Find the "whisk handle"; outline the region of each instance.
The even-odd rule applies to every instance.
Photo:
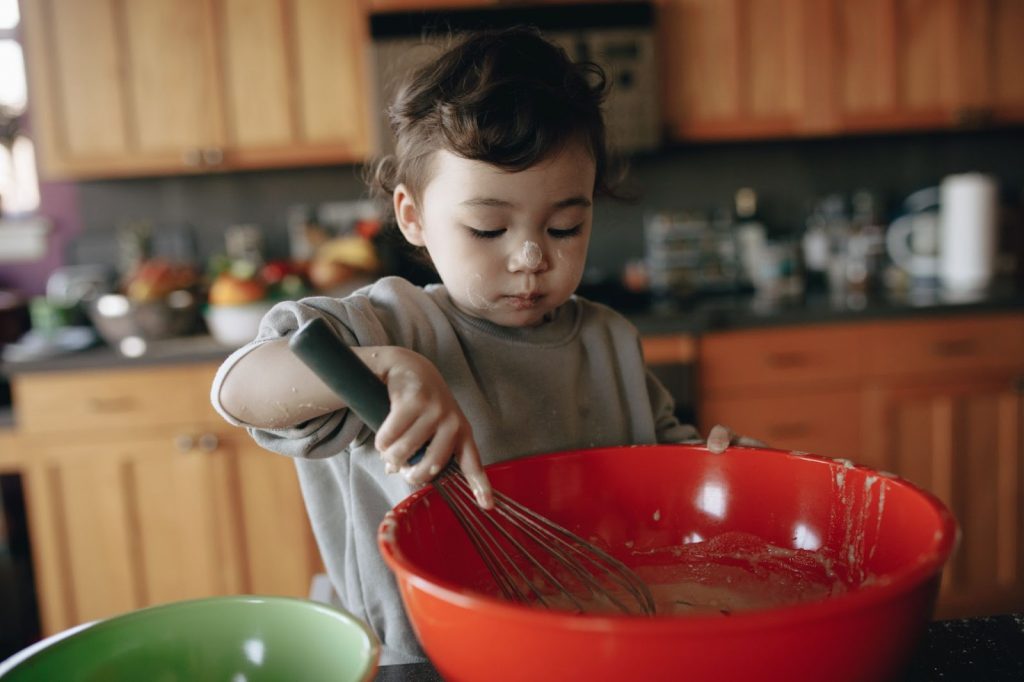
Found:
[[[344,400],[350,409],[370,428],[375,432],[379,429],[390,410],[390,401],[386,386],[352,350],[343,340],[336,335],[325,320],[317,318],[304,324],[289,339],[289,349],[305,364],[333,391]],[[415,464],[423,455],[424,447],[409,459],[408,464]]]

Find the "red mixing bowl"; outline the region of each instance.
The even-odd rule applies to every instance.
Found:
[[[795,549],[818,558],[843,585],[838,594],[808,601],[720,613],[643,616],[574,614],[507,602],[485,587],[493,581],[454,516],[431,486],[400,503],[380,526],[379,542],[384,558],[395,573],[409,618],[429,658],[446,681],[573,679],[853,681],[899,679],[932,615],[943,566],[951,553],[957,532],[955,520],[938,499],[903,480],[843,461],[768,449],[732,448],[718,456],[699,446],[666,445],[590,449],[524,458],[487,467],[493,487],[586,538],[598,537],[611,554],[639,570],[644,557],[668,547],[681,548],[742,532],[786,552]]]

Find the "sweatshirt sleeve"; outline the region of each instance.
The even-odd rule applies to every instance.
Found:
[[[674,413],[674,401],[670,393],[648,368],[646,374],[647,387],[651,402],[652,415],[654,416],[657,443],[684,443],[703,442],[695,426],[681,424]]]
[[[360,420],[344,408],[287,428],[260,428],[244,422],[227,413],[220,401],[220,390],[226,377],[244,356],[263,343],[288,336],[303,324],[315,318],[325,319],[339,336],[351,345],[385,345],[389,343],[388,336],[373,310],[368,298],[354,296],[347,299],[317,297],[279,303],[266,314],[261,322],[256,339],[231,354],[217,371],[211,390],[211,402],[220,415],[233,425],[244,427],[258,444],[269,450],[292,457],[318,459],[332,456],[347,449],[353,441],[362,442],[371,436],[370,432]]]

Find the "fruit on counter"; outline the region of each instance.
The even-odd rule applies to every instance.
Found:
[[[193,266],[179,263],[175,263],[162,259],[150,259],[142,262],[125,280],[124,289],[125,295],[131,300],[140,302],[161,300],[175,290],[190,289],[198,284],[198,273]]]
[[[241,277],[229,272],[223,272],[214,279],[209,289],[209,301],[211,305],[242,305],[262,300],[268,295],[267,287],[262,280],[255,277]]]
[[[381,270],[381,263],[373,243],[367,238],[357,235],[349,235],[332,239],[319,246],[309,266],[308,276],[312,285],[322,291],[329,290],[352,280],[375,275]]]

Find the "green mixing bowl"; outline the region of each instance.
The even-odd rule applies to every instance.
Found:
[[[206,680],[245,680],[251,682],[302,680],[306,682],[371,680],[376,672],[379,650],[378,640],[365,624],[344,612],[316,602],[281,597],[231,596],[177,602],[135,611],[72,630],[44,641],[0,664],[0,681],[9,682],[56,680],[67,682],[106,682],[152,680],[167,682]]]

